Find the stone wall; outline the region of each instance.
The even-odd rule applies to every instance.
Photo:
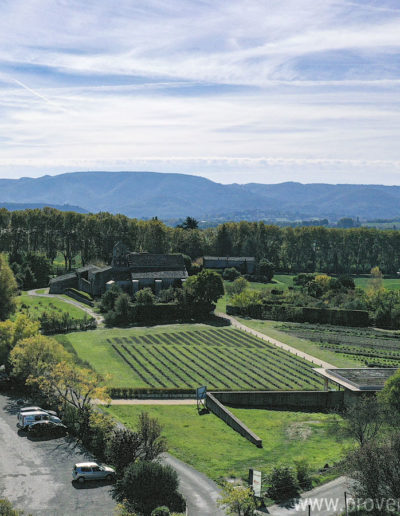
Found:
[[[213,392],[213,396],[222,404],[235,407],[250,408],[260,408],[267,409],[321,411],[339,409],[343,408],[345,400],[344,397],[344,391],[229,391]]]
[[[262,440],[253,432],[239,419],[228,410],[213,394],[207,392],[206,403],[207,409],[211,411],[241,435],[260,448],[262,447]]]

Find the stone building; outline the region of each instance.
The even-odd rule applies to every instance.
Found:
[[[133,295],[141,288],[150,287],[157,295],[162,289],[181,284],[188,276],[182,254],[155,254],[130,252],[123,243],[118,243],[114,246],[111,266],[101,267],[90,265],[80,268],[75,271],[50,280],[50,293],[62,293],[69,288],[74,288],[88,293],[95,297],[100,296],[114,284],[118,284],[127,292]]]
[[[255,274],[255,265],[256,265],[254,257],[226,257],[208,256],[204,256],[202,260],[204,268],[211,269],[221,269],[230,268],[234,267],[244,274]]]

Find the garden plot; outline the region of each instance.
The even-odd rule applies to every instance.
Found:
[[[320,348],[342,355],[348,356],[355,359],[368,366],[395,367],[400,367],[400,334],[397,332],[387,332],[379,330],[371,329],[331,327],[322,327],[318,325],[303,325],[291,323],[285,323],[281,328],[288,334],[314,342],[318,344]]]
[[[88,360],[88,356],[83,357],[101,373],[110,372],[113,377],[109,385],[116,387],[147,387],[155,389],[184,388],[194,388],[203,384],[212,389],[243,390],[318,390],[323,388],[322,379],[314,372],[312,364],[256,337],[234,328],[210,328],[204,329],[188,329],[184,331],[146,333],[146,335],[137,335],[127,330],[124,336],[108,336],[102,345],[93,350],[97,355],[95,360]],[[98,354],[104,350],[108,360],[99,360]]]

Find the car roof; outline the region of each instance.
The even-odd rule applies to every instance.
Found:
[[[42,410],[34,410],[36,411],[27,412],[23,413],[24,416],[35,415],[49,415],[48,413]]]
[[[40,407],[36,406],[31,406],[29,407],[24,407],[20,409],[20,412],[26,412],[40,410],[44,410]]]
[[[84,463],[79,463],[75,464],[75,467],[89,467],[98,466],[100,465],[95,462],[82,462]]]

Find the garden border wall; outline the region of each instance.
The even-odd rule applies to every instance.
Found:
[[[345,402],[345,391],[229,391],[215,391],[211,394],[222,404],[240,408],[261,408],[265,409],[294,410],[320,411],[342,409]]]
[[[258,447],[262,449],[262,440],[253,432],[238,418],[233,414],[211,393],[207,393],[206,402],[206,407],[218,417],[240,434]]]

